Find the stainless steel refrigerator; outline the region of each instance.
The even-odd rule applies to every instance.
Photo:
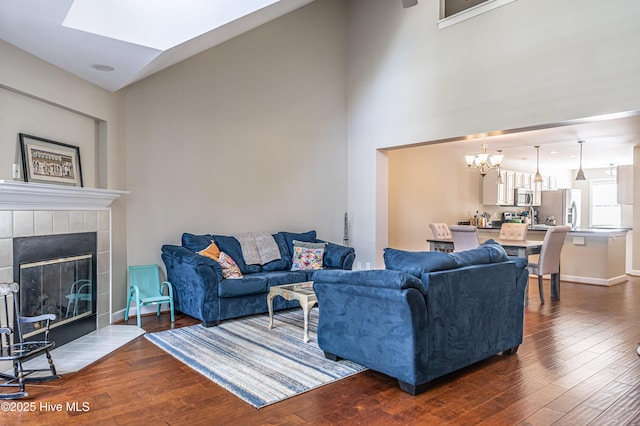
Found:
[[[544,224],[550,224],[547,218],[555,217],[556,225],[571,225],[573,230],[580,228],[581,224],[580,218],[581,214],[580,210],[581,204],[581,189],[559,189],[550,191],[542,191],[541,196],[541,204],[538,210],[538,215],[539,223]]]

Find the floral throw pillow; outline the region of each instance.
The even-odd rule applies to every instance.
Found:
[[[306,243],[308,242],[293,241],[293,253],[292,266],[291,270],[317,270],[323,268],[323,259],[326,243]]]
[[[235,279],[242,278],[243,276],[239,268],[233,259],[225,253],[226,252],[221,251],[218,260],[218,262],[222,268],[222,272],[223,278],[228,279]]]

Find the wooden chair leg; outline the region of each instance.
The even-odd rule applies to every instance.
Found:
[[[540,275],[538,277],[538,283],[540,298],[541,304],[543,304],[545,303],[544,299],[543,282],[543,277],[544,276]]]
[[[560,298],[560,275],[561,274],[557,273],[551,275],[551,299],[554,300],[559,300]]]

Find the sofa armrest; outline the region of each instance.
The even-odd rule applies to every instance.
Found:
[[[218,286],[222,278],[222,270],[218,262],[205,256],[200,255],[182,246],[164,245],[162,249],[162,258],[166,268],[167,278],[173,287],[175,309],[202,321],[204,325],[215,325],[219,320]]]
[[[355,250],[351,247],[341,245],[327,242],[324,255],[323,263],[326,268],[348,270],[352,269],[353,263],[355,259]],[[320,239],[316,241],[323,242]]]
[[[314,272],[313,277],[314,282],[321,282],[327,284],[342,284],[347,283],[353,286],[376,288],[385,288],[401,290],[406,289],[413,288],[425,295],[426,290],[421,280],[405,272],[388,270],[343,271],[339,270],[319,270]]]

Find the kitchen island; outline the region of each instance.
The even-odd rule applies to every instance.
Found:
[[[594,285],[611,286],[622,283],[627,281],[625,265],[627,244],[626,240],[628,228],[585,228],[570,231],[566,237],[561,256],[561,280]],[[548,225],[539,225],[527,231],[527,241],[543,241]],[[477,228],[481,242],[490,239],[498,240],[500,227]],[[452,241],[428,239],[430,250],[452,251],[453,245]],[[530,262],[537,262],[538,255],[532,255],[528,257]]]
[[[627,245],[626,241],[628,228],[582,228],[571,231],[567,234],[561,255],[561,280],[589,284],[608,286],[622,283],[627,281],[625,265]],[[547,226],[539,225],[527,231],[527,240],[542,241],[545,235]],[[497,239],[500,228],[481,228],[478,230],[481,240],[490,238]],[[537,256],[531,256],[530,261],[537,262]]]

